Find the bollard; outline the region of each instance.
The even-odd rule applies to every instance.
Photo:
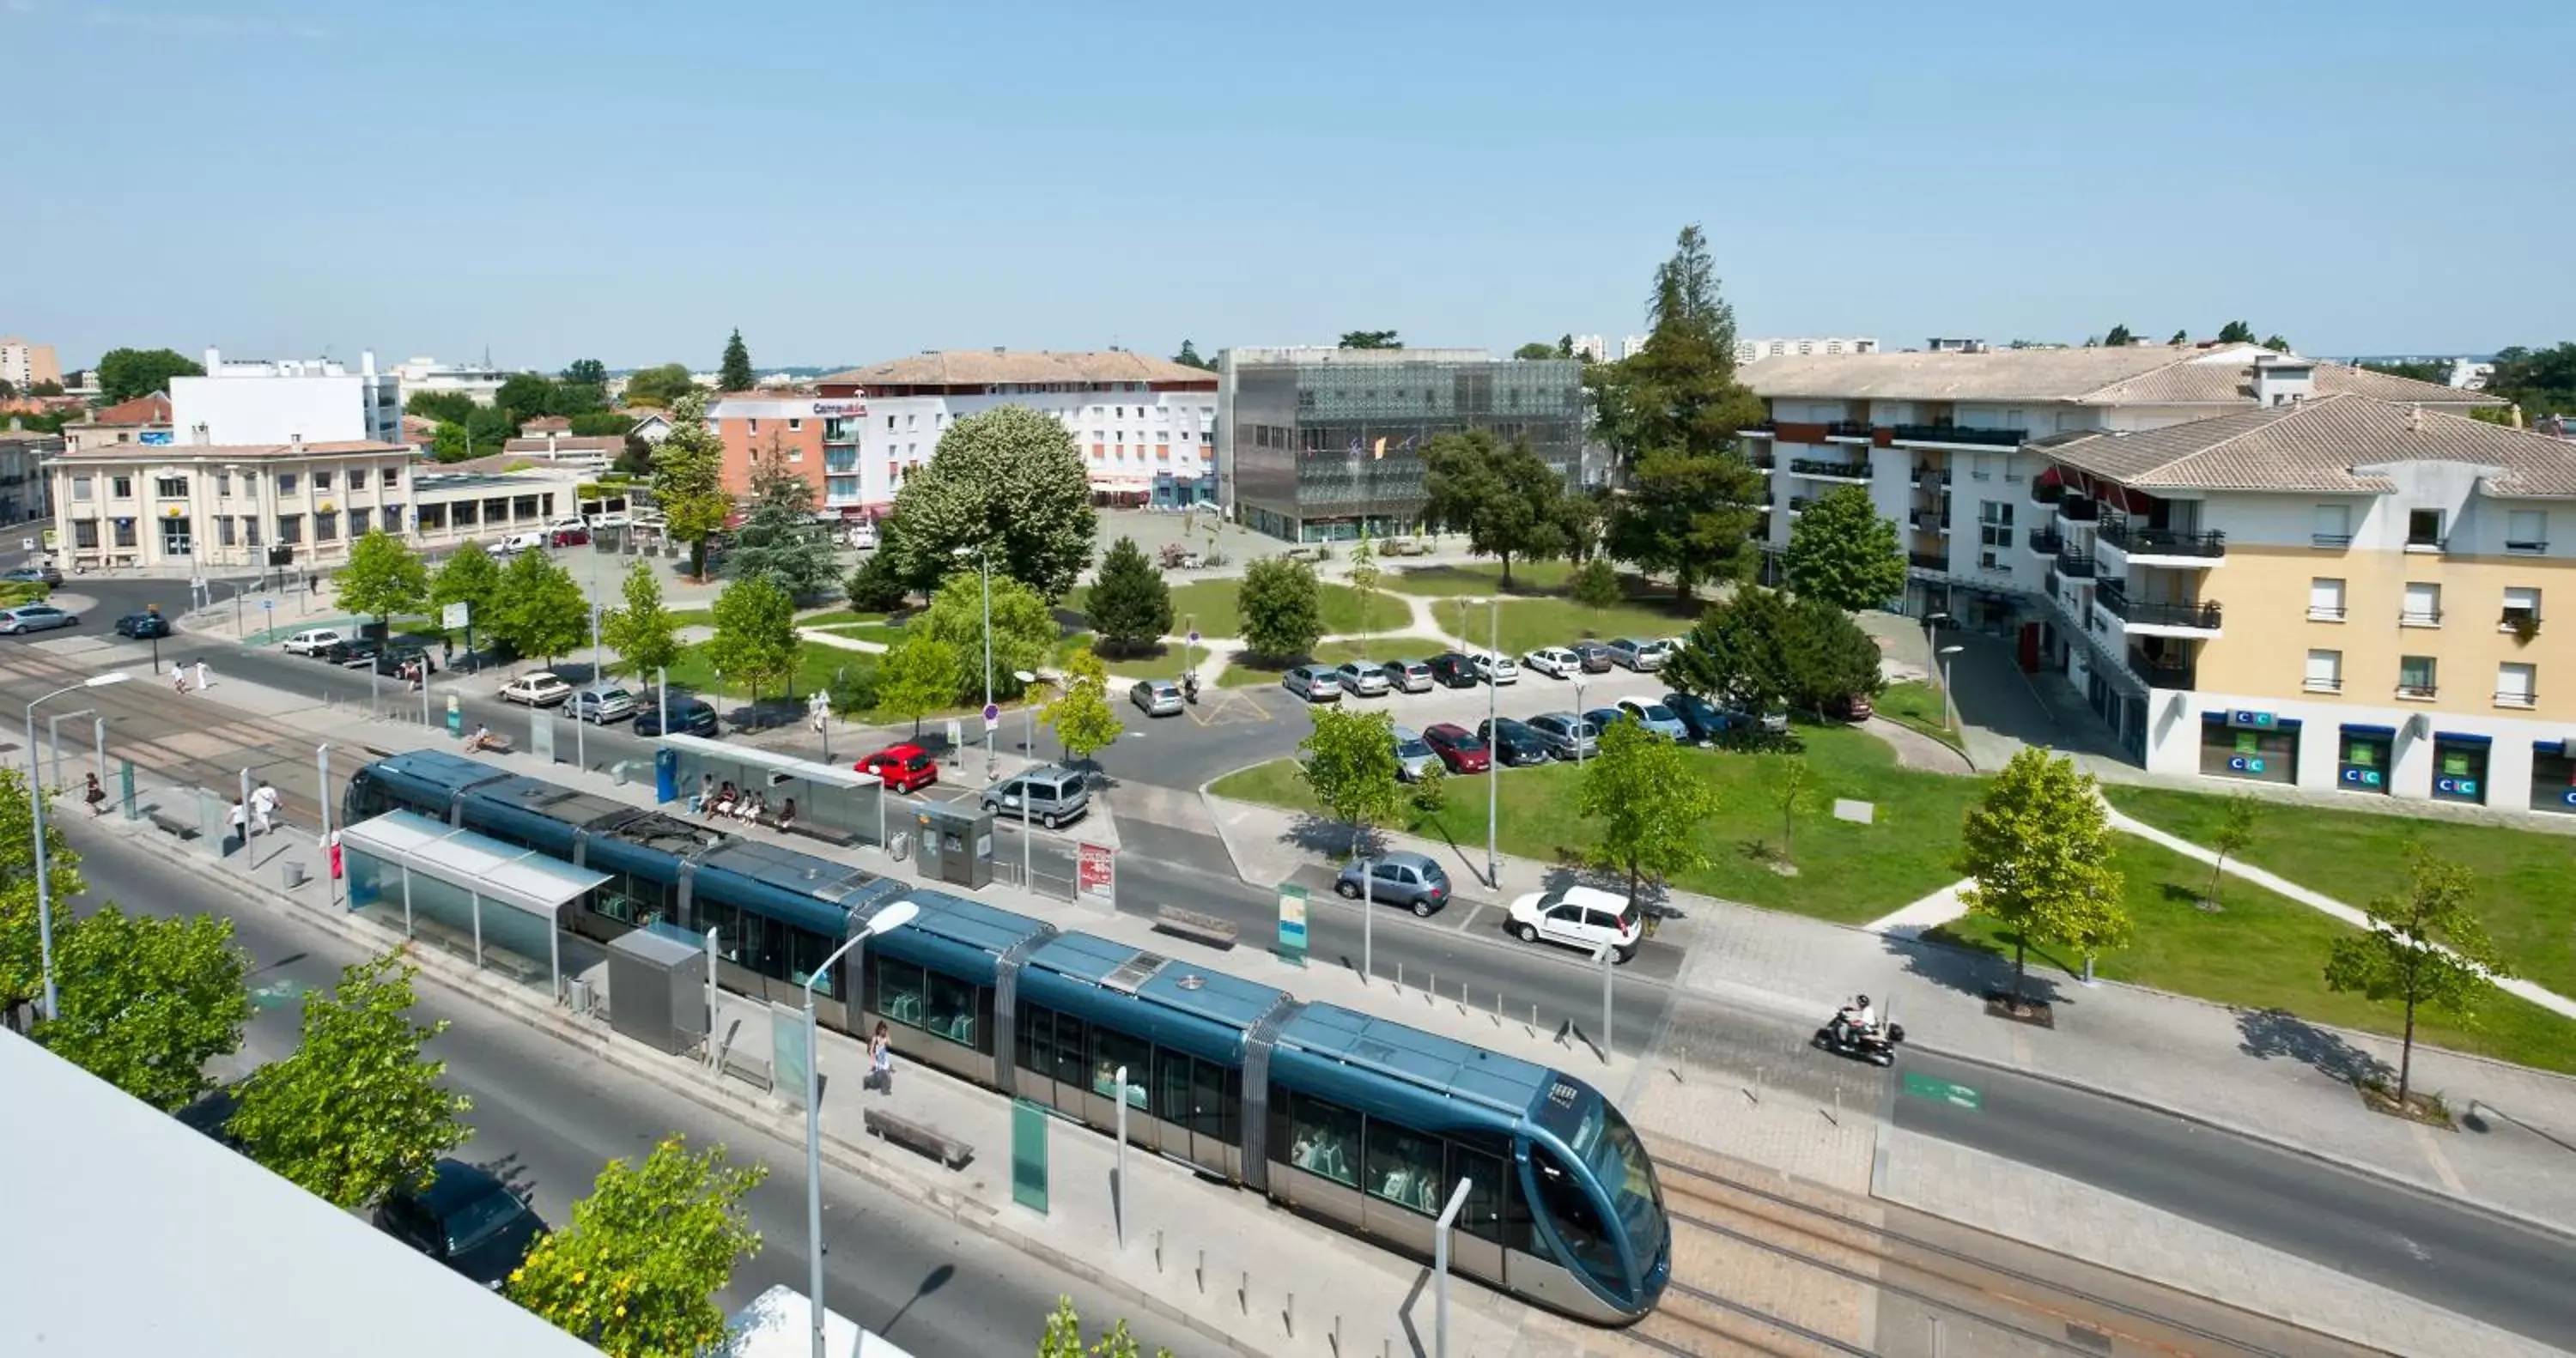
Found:
[[[1204,1294],[1205,1268],[1205,1251],[1202,1247],[1198,1252],[1198,1261],[1196,1274],[1199,1290]]]
[[[1534,1001],[1531,1007],[1531,1014],[1530,1027],[1533,1034],[1539,1025],[1538,1016],[1538,1006]]]
[[[1395,983],[1396,990],[1400,991],[1403,985],[1404,973],[1403,963],[1399,962],[1396,970]]]
[[[1286,1294],[1286,1305],[1283,1311],[1283,1329],[1288,1337],[1294,1339],[1294,1325],[1293,1321],[1294,1305],[1294,1296],[1293,1291]]]
[[[1436,1002],[1436,971],[1428,972],[1428,981],[1426,989],[1426,1005],[1430,1005]]]
[[[1241,1281],[1238,1292],[1239,1304],[1244,1314],[1248,1317],[1248,1269],[1241,1273]]]
[[[1163,1232],[1161,1228],[1157,1228],[1154,1233],[1154,1258],[1158,1276],[1162,1270],[1163,1240]]]

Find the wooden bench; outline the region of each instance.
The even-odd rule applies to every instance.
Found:
[[[962,1168],[973,1157],[974,1149],[970,1144],[940,1132],[935,1129],[876,1107],[870,1107],[863,1112],[863,1125],[868,1132],[890,1142],[903,1145],[939,1162],[951,1170]]]
[[[154,826],[184,841],[201,833],[201,826],[195,819],[183,817],[169,810],[157,806],[148,812],[148,818]]]
[[[1157,909],[1155,928],[1216,947],[1231,949],[1236,943],[1240,931],[1233,922],[1217,917],[1168,905]]]
[[[501,754],[513,753],[515,748],[512,737],[495,733],[486,735],[476,750]]]
[[[803,821],[799,821],[785,828],[784,833],[799,835],[839,847],[847,848],[857,844],[856,836],[850,832],[826,826]]]

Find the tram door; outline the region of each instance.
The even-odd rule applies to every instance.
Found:
[[[1511,1167],[1511,1160],[1452,1141],[1448,1148],[1450,1186],[1464,1178],[1471,1184],[1452,1236],[1452,1258],[1462,1272],[1498,1283],[1503,1282],[1502,1206],[1510,1189],[1504,1177]]]
[[[1166,1049],[1157,1049],[1153,1104],[1161,1151],[1188,1161],[1220,1176],[1232,1176],[1234,1169],[1230,1148],[1223,1133],[1227,1124],[1226,1067]]]

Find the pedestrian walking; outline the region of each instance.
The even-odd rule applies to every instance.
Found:
[[[274,815],[280,796],[271,784],[263,780],[253,792],[250,805],[254,830],[257,834],[266,835],[272,832]]]
[[[343,866],[342,857],[341,833],[334,829],[324,842],[326,847],[329,877],[335,881],[341,879]]]
[[[247,852],[248,825],[244,802],[237,796],[232,803],[227,820],[229,841],[237,841],[242,850]]]
[[[93,772],[86,775],[87,781],[83,798],[91,808],[94,816],[103,814],[108,795],[100,782],[97,774]]]
[[[183,663],[174,660],[171,672],[171,677],[175,693],[183,695],[187,692],[187,675]]]
[[[881,1021],[876,1026],[869,1047],[870,1069],[864,1083],[890,1096],[894,1067],[887,1025]]]
[[[196,690],[201,692],[210,687],[210,672],[207,663],[201,658],[194,663],[194,683]]]

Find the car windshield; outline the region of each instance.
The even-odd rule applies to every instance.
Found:
[[[625,700],[629,700],[631,696],[627,691],[621,688],[609,688],[593,691],[594,697],[599,701],[605,703]]]
[[[1417,738],[1398,742],[1397,751],[1401,759],[1413,759],[1429,757],[1434,753],[1423,740]]]
[[[1660,1188],[1651,1159],[1627,1121],[1596,1092],[1588,1089],[1570,1111],[1550,1105],[1542,1119],[1567,1145],[1609,1194],[1641,1269],[1662,1250],[1665,1221]]]
[[[465,1203],[447,1217],[443,1223],[451,1253],[467,1251],[488,1241],[524,1210],[524,1205],[507,1191],[496,1187],[493,1191]]]
[[[1643,709],[1648,720],[1658,722],[1671,722],[1675,720],[1673,712],[1662,704],[1646,704]]]
[[[1484,750],[1485,742],[1472,733],[1461,731],[1450,738],[1455,747],[1461,750],[1470,752]]]

